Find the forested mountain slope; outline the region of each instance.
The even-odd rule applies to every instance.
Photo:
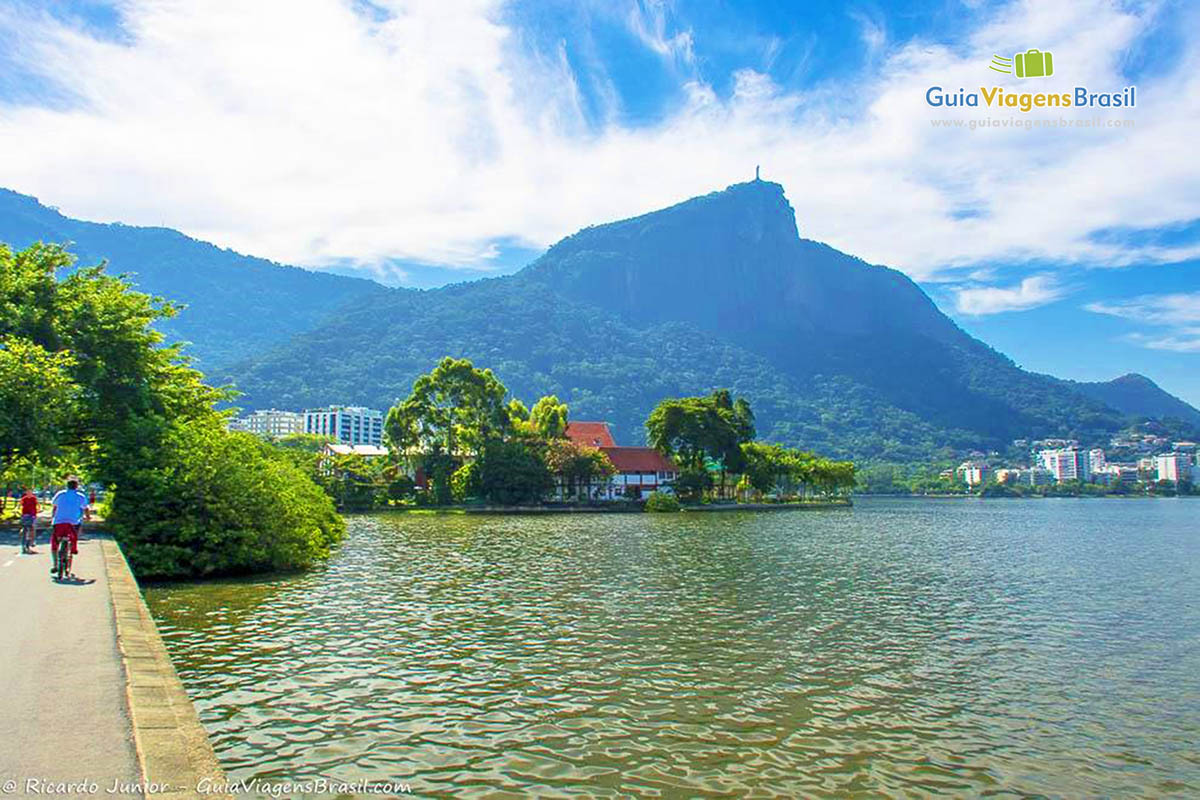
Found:
[[[571,403],[575,418],[608,418],[624,441],[638,441],[644,416],[663,395],[700,393],[722,385],[749,397],[758,414],[763,437],[856,458],[908,460],[1003,445],[1013,438],[1059,435],[1099,441],[1122,425],[1127,409],[1116,410],[1065,381],[1029,372],[959,329],[908,277],[801,238],[781,186],[756,180],[630,220],[591,227],[565,239],[517,275],[420,292],[380,291],[315,330],[228,373],[245,392],[244,405],[297,407],[340,400],[386,406],[407,392],[413,379],[443,355],[464,356],[494,369],[516,394],[528,400],[552,391]]]
[[[0,188],[0,240],[19,250],[36,241],[71,244],[80,265],[91,265],[107,259],[112,273],[129,273],[140,290],[186,304],[187,311],[156,326],[171,339],[191,342],[188,351],[202,369],[210,370],[242,360],[288,340],[292,335],[313,328],[329,313],[383,288],[370,281],[321,273],[283,265],[221,249],[170,229],[94,223],[68,218],[30,197]]]

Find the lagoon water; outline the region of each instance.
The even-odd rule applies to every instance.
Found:
[[[146,598],[224,766],[232,779],[409,780],[417,796],[803,796],[1020,795],[1194,796],[1200,792],[1200,500],[952,500],[864,499],[852,510],[822,512],[516,517],[389,515],[351,518],[350,536],[332,563],[314,572],[268,580],[147,587]]]

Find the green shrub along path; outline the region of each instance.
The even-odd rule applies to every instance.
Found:
[[[329,497],[285,455],[247,434],[228,432],[215,404],[231,399],[228,392],[208,386],[176,345],[166,346],[154,325],[178,312],[171,302],[134,291],[124,278],[107,274],[103,265],[73,270],[74,259],[62,246],[37,244],[17,253],[0,243],[0,457],[0,482],[19,483],[36,473],[78,471],[113,491],[108,522],[139,578],[190,577],[306,567],[325,557],[345,531]]]

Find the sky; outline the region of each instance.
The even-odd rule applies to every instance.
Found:
[[[391,0],[139,0],[70,2],[0,0],[0,183],[82,219],[168,226],[237,251],[304,266],[367,275],[388,283],[423,286],[515,271],[552,243],[587,225],[632,216],[762,174],[784,185],[802,236],[908,273],[962,326],[1027,368],[1080,380],[1105,380],[1135,370],[1200,406],[1200,163],[1194,143],[1200,130],[1200,4],[1184,2],[922,0],[858,3],[735,2]],[[996,88],[1011,95],[1137,92],[1134,107],[1037,108],[930,105],[929,98]],[[1018,77],[1009,59],[1034,49],[1053,55],[1052,76]]]

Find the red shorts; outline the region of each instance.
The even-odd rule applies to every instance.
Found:
[[[78,554],[78,530],[79,526],[69,523],[56,523],[53,527],[50,546],[52,552],[56,552],[60,540],[64,537],[69,538],[71,545],[71,550],[72,554]]]

